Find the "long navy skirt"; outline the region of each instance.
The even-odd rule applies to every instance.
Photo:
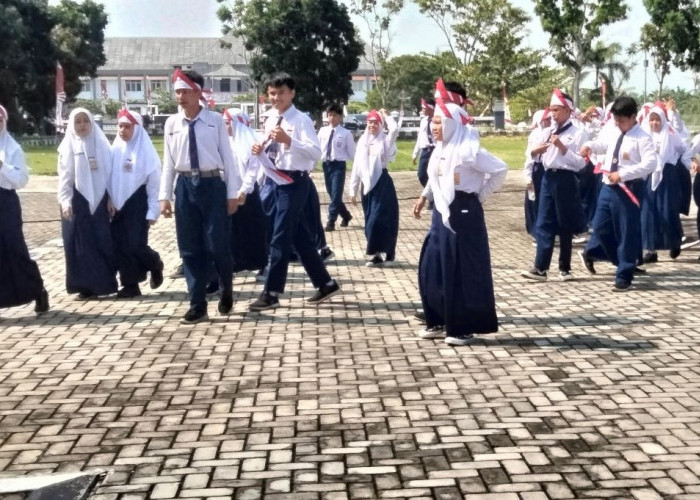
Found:
[[[68,293],[85,293],[99,295],[108,295],[116,292],[118,287],[116,277],[117,267],[116,258],[111,233],[107,202],[108,198],[105,193],[94,214],[90,214],[89,205],[86,200],[75,187],[72,202],[73,217],[69,220],[62,219],[62,233],[66,263],[66,287]]]
[[[679,160],[675,166],[676,175],[679,183],[681,204],[680,205],[680,213],[684,215],[689,215],[693,189],[692,186],[691,175],[689,169]]]
[[[117,265],[122,285],[135,285],[145,280],[148,272],[157,270],[161,264],[160,256],[148,244],[149,223],[146,219],[148,208],[146,185],[142,185],[131,196],[113,218],[111,222],[111,232],[117,260]]]
[[[698,208],[696,219],[696,226],[699,240],[700,238],[700,174],[696,173],[693,184],[693,198],[695,203]]]
[[[584,168],[577,173],[579,184],[579,191],[585,218],[589,228],[592,224],[593,218],[595,214],[598,196],[602,184],[601,179],[602,174],[594,174],[595,166],[589,161]]]
[[[642,244],[644,249],[650,251],[679,248],[681,244],[682,233],[680,215],[683,201],[682,196],[681,180],[675,171],[677,167],[672,164],[665,164],[663,171],[662,180],[656,190],[652,190],[652,181],[650,175],[646,181],[646,187],[641,210]]]
[[[457,192],[450,208],[450,223],[455,233],[444,227],[439,210],[434,210],[431,228],[422,246],[419,268],[419,288],[427,327],[444,326],[447,336],[458,337],[473,333],[488,333],[498,331],[498,327],[487,231],[482,206],[475,194]]]
[[[368,194],[362,196],[362,205],[365,218],[365,233],[367,241],[366,254],[370,256],[384,251],[391,260],[395,256],[395,252],[399,226],[399,208],[397,195],[393,181],[386,170],[383,170],[378,182]]]
[[[535,194],[535,200],[530,200],[528,196],[528,190],[525,191],[524,207],[526,231],[533,236],[535,236],[535,226],[537,218],[537,214],[540,195],[540,189],[544,172],[544,168],[541,162],[536,162],[533,166],[532,178]]]
[[[253,192],[247,195],[245,204],[239,207],[235,214],[231,215],[231,246],[234,263],[233,272],[250,271],[257,271],[265,268],[268,262],[268,220],[262,205],[259,189],[257,183]]]
[[[30,257],[22,229],[22,214],[18,194],[13,190],[0,188],[0,308],[11,307],[26,304],[37,299],[43,288],[43,281],[36,263]]]

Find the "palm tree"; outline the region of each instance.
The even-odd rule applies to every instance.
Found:
[[[591,64],[595,70],[596,84],[598,87],[601,75],[606,79],[609,93],[614,95],[614,90],[620,88],[630,78],[631,72],[635,65],[634,62],[629,62],[632,55],[636,53],[636,47],[634,44],[624,52],[621,45],[615,42],[607,45],[603,42],[598,41],[593,50],[593,55]]]

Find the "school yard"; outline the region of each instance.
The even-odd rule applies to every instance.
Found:
[[[397,268],[364,268],[361,207],[352,205],[352,226],[327,234],[336,257],[328,266],[345,293],[318,307],[303,306],[312,289],[301,268],[293,264],[283,306],[273,312],[249,313],[246,307],[262,289],[250,273],[235,277],[235,308],[229,317],[216,316],[210,303],[211,322],[185,327],[177,322],[187,309],[184,280],[167,278],[161,288],[136,300],[79,302],[64,293],[64,267],[54,177],[35,176],[22,194],[27,240],[45,278],[52,302],[51,312],[37,319],[31,306],[0,311],[0,477],[84,470],[108,471],[93,499],[312,499],[411,498],[525,500],[577,498],[700,499],[700,265],[697,246],[671,262],[665,253],[629,293],[612,294],[613,267],[598,263],[598,275],[588,276],[578,260],[574,262],[575,282],[526,283],[518,273],[532,264],[534,250],[522,227],[523,182],[520,171],[510,171],[505,188],[486,203],[500,331],[460,348],[414,336],[420,325],[412,317],[420,304],[416,287],[416,262],[430,218],[415,220],[410,213],[418,190],[414,172],[395,172],[402,213]],[[171,272],[178,261],[172,220],[160,220],[152,230],[152,243]],[[695,237],[694,220],[684,219],[686,233]]]

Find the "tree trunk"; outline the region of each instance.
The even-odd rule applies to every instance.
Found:
[[[573,69],[573,82],[572,95],[574,102],[574,106],[577,107],[579,102],[580,84],[582,71],[579,67],[579,69]]]

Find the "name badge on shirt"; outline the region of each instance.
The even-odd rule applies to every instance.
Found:
[[[88,157],[88,159],[89,167],[91,171],[96,171],[98,167],[98,166],[96,158],[97,157],[92,156]]]
[[[460,174],[456,172],[454,174],[454,181],[455,185],[459,185],[460,181]]]
[[[131,173],[133,169],[133,165],[131,159],[129,158],[127,158],[124,163],[123,168],[125,172]]]
[[[623,160],[630,160],[630,156],[629,152],[624,152],[622,156]]]

